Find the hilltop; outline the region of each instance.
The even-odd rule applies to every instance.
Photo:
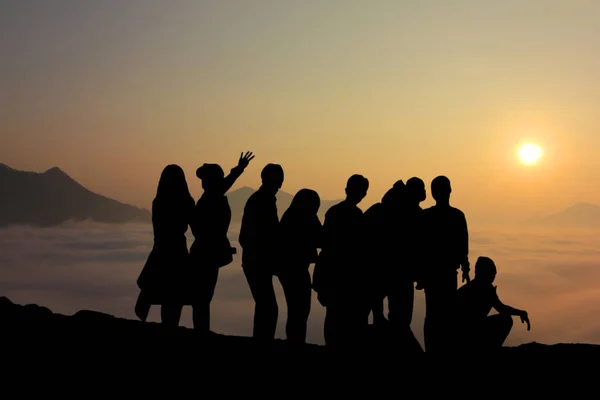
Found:
[[[14,303],[6,297],[0,297],[0,321],[2,336],[18,342],[23,340],[30,341],[35,338],[43,338],[45,342],[53,342],[65,346],[62,350],[75,349],[84,343],[99,344],[98,340],[105,344],[118,342],[120,346],[129,345],[136,347],[140,344],[153,342],[156,346],[172,340],[180,345],[201,344],[204,349],[213,352],[239,352],[259,350],[260,349],[251,337],[232,336],[213,333],[204,340],[195,335],[193,329],[182,327],[171,329],[163,327],[160,323],[144,322],[122,318],[91,310],[82,310],[72,315],[56,314],[46,307],[35,304],[20,305]],[[571,356],[597,359],[600,355],[600,345],[582,344],[565,344],[547,345],[533,342],[514,347],[503,347],[503,355],[538,355]],[[327,353],[324,345],[306,344],[304,351],[317,355]],[[287,348],[285,340],[277,339],[271,350],[285,352]],[[372,345],[373,349],[383,350],[380,342]],[[426,354],[419,348],[412,355]]]

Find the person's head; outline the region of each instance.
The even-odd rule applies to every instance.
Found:
[[[452,191],[450,180],[445,176],[439,176],[434,178],[431,184],[431,192],[434,199],[439,203],[449,203],[450,196]]]
[[[278,164],[268,163],[263,169],[261,173],[262,187],[269,190],[271,192],[276,193],[281,188],[284,181],[284,172],[282,167]]]
[[[209,164],[205,163],[200,167],[196,171],[196,175],[202,182],[202,186],[205,192],[209,193],[213,191],[218,189],[223,183],[224,179],[224,172],[222,168],[217,164]]]
[[[398,180],[393,186],[393,187],[388,190],[383,197],[381,203],[387,206],[399,206],[403,204],[406,188],[405,184],[402,180]]]
[[[475,277],[478,281],[490,284],[494,282],[497,272],[496,266],[494,262],[491,258],[482,256],[477,259],[475,266]]]
[[[183,199],[187,201],[191,196],[183,169],[179,165],[171,164],[165,167],[162,172],[159,181],[156,195],[156,199],[173,200]]]
[[[406,182],[407,196],[410,201],[418,204],[426,200],[426,191],[425,184],[422,179],[416,177],[412,177]]]
[[[345,191],[346,192],[347,200],[356,205],[362,201],[366,195],[369,187],[369,183],[368,179],[361,175],[355,174],[348,179]]]
[[[299,215],[303,215],[307,216],[311,215],[315,215],[318,213],[320,206],[320,198],[317,192],[310,189],[305,188],[298,191],[292,200],[288,210]]]

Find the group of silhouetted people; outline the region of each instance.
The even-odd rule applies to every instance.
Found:
[[[369,182],[363,175],[353,175],[347,180],[344,200],[328,209],[323,223],[319,220],[320,198],[315,190],[302,189],[296,193],[288,208],[279,219],[276,196],[284,181],[284,169],[279,164],[266,164],[261,173],[262,185],[248,199],[244,209],[239,237],[242,254],[242,268],[255,303],[253,337],[267,345],[274,339],[278,317],[278,306],[273,283],[276,275],[284,291],[288,311],[286,333],[288,343],[299,348],[305,343],[313,290],[326,312],[324,331],[326,346],[335,349],[357,349],[367,340],[371,313],[374,326],[396,337],[399,350],[408,336],[413,338],[411,328],[415,289],[425,291],[426,311],[424,330],[426,352],[447,352],[457,348],[490,349],[501,347],[512,328],[512,315],[519,316],[530,328],[527,312],[504,305],[499,299],[493,284],[497,268],[491,258],[479,257],[475,267],[475,278],[470,281],[469,236],[464,213],[450,205],[451,185],[448,178],[440,175],[431,182],[431,192],[436,204],[424,210],[420,205],[427,197],[425,183],[417,177],[398,181],[386,192],[381,201],[363,212],[358,205],[368,193]],[[178,165],[169,165],[163,170],[152,207],[154,246],[138,279],[140,291],[135,308],[138,317],[145,322],[151,305],[161,305],[161,320],[164,325],[178,326],[183,305],[192,305],[194,330],[200,334],[210,333],[210,308],[220,268],[230,264],[236,251],[229,242],[227,235],[231,219],[231,211],[226,194],[254,157],[250,152],[241,155],[238,165],[226,176],[218,164],[204,164],[195,172],[205,191],[196,203],[190,194],[183,170]],[[195,240],[188,251],[185,233],[190,226]],[[466,284],[458,288],[457,277],[459,269]],[[386,297],[388,304],[388,316],[383,311]],[[309,269],[311,264],[315,265],[312,278]],[[488,315],[493,307],[499,315]]]

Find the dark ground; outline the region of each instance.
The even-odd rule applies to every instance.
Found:
[[[354,387],[369,387],[376,392],[389,393],[378,396],[371,392],[370,397],[387,397],[401,383],[408,386],[411,392],[428,393],[427,397],[437,397],[457,389],[477,391],[484,385],[486,398],[497,390],[509,390],[518,398],[523,389],[538,397],[542,395],[563,396],[561,388],[569,390],[569,397],[586,387],[596,387],[600,368],[600,345],[562,343],[551,345],[531,343],[513,347],[504,347],[499,353],[491,355],[460,353],[450,358],[434,357],[410,346],[413,351],[393,352],[385,337],[372,337],[368,351],[334,355],[322,346],[306,345],[302,352],[290,352],[284,340],[276,340],[271,349],[260,348],[252,338],[213,334],[205,339],[195,336],[192,328],[165,329],[159,324],[123,319],[85,309],[71,316],[56,314],[41,305],[16,305],[5,297],[0,297],[0,339],[4,346],[0,362],[14,373],[17,364],[29,374],[44,372],[68,377],[75,373],[104,380],[105,384],[116,384],[114,380],[105,381],[111,374],[144,391],[171,376],[181,380],[182,387],[189,383],[188,375],[207,384],[213,379],[226,379],[228,383],[219,390],[248,391],[248,387],[237,385],[237,379],[248,380],[260,385],[291,384],[294,390],[307,390],[316,396],[327,387],[356,396]],[[585,389],[586,396],[596,398],[595,389]],[[451,387],[441,383],[452,379]],[[256,388],[256,398],[264,392]],[[158,374],[159,380],[147,381]],[[10,381],[3,371],[5,383]]]

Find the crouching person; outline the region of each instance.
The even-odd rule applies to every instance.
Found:
[[[475,278],[457,291],[457,323],[459,343],[463,350],[478,351],[498,350],[502,347],[513,326],[512,316],[519,316],[522,323],[526,323],[528,332],[530,328],[530,323],[527,312],[506,305],[501,302],[496,291],[497,287],[493,285],[497,271],[494,261],[487,257],[479,257],[475,266]],[[499,313],[495,315],[488,315],[493,307]]]

